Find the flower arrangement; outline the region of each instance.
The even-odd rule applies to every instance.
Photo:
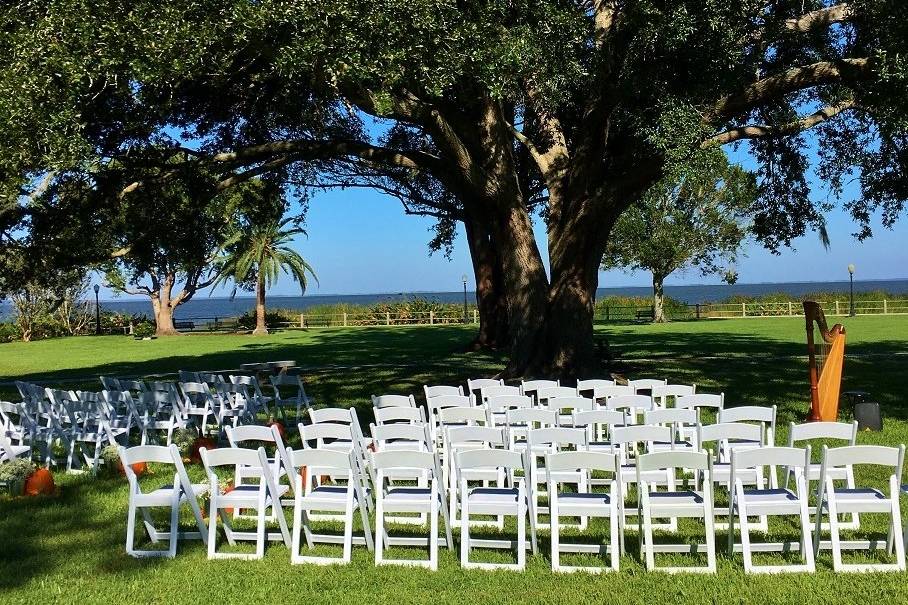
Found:
[[[17,458],[10,461],[0,464],[0,483],[5,484],[10,495],[22,495],[26,480],[35,472],[36,468],[35,464],[29,460],[21,458]]]

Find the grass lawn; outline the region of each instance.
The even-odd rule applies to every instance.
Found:
[[[392,567],[375,568],[365,548],[354,548],[354,563],[345,569],[290,565],[287,549],[272,543],[263,562],[207,561],[201,542],[181,542],[176,560],[133,560],[125,555],[126,485],[123,479],[56,475],[63,488],[58,497],[31,499],[0,497],[0,602],[280,602],[373,603],[433,602],[681,602],[758,603],[908,601],[907,574],[833,575],[828,551],[819,555],[817,575],[744,576],[740,556],[725,555],[725,532],[718,532],[719,574],[711,577],[646,573],[636,557],[636,533],[630,531],[620,573],[600,576],[551,574],[547,554],[530,557],[526,573],[461,571],[455,553],[442,552],[439,572]],[[466,352],[472,329],[458,326],[346,329],[279,333],[267,337],[198,335],[144,342],[121,337],[88,337],[0,345],[0,395],[12,398],[13,379],[98,389],[97,374],[145,376],[172,373],[179,369],[227,369],[246,362],[292,359],[305,367],[310,393],[320,404],[358,407],[362,418],[371,418],[369,394],[421,392],[421,384],[463,383],[467,377],[491,375],[504,364],[495,354]],[[800,420],[806,412],[806,369],[803,319],[775,318],[598,327],[619,357],[618,370],[635,377],[656,376],[697,384],[700,391],[725,392],[727,405],[779,405],[779,442],[785,438],[787,422]],[[861,434],[859,442],[896,444],[908,441],[906,370],[908,366],[908,316],[847,318],[848,341],[843,387],[867,390],[884,406],[885,432]],[[771,525],[774,537],[795,536],[793,525],[784,521]],[[869,516],[861,522],[872,535],[886,531],[883,521]],[[150,485],[167,481],[161,471],[145,478]],[[883,477],[859,473],[859,478],[880,485]],[[593,525],[595,535],[606,536],[605,526]],[[549,544],[543,531],[540,546],[544,554]],[[495,561],[504,555],[476,554]],[[696,526],[684,534],[696,536]]]

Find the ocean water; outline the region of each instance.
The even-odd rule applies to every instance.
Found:
[[[757,296],[764,294],[783,292],[795,299],[812,292],[837,292],[848,293],[850,284],[846,281],[830,282],[806,282],[705,285],[667,285],[665,289],[666,295],[689,304],[715,302],[737,295]],[[377,302],[401,300],[414,296],[418,296],[446,303],[463,303],[463,291],[451,292],[380,293],[374,294],[340,295],[268,296],[268,306],[272,308],[284,308],[302,311],[317,305],[343,303],[355,305],[369,305]],[[232,301],[228,298],[199,296],[179,307],[175,315],[181,319],[202,319],[234,317],[254,308],[254,299],[250,297],[237,298]],[[152,315],[151,303],[145,298],[125,296],[121,298],[101,301],[102,308],[127,313]],[[908,294],[908,279],[888,280],[854,281],[855,292],[882,290],[895,294]],[[649,287],[598,288],[597,297],[601,298],[612,295],[635,296],[650,296],[652,291]],[[11,304],[7,301],[0,301],[0,319],[11,315]],[[475,301],[473,292],[468,292],[468,302],[472,305]]]

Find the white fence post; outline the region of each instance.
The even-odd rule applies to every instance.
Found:
[[[884,315],[888,314],[888,301],[885,299],[883,299],[883,313]]]
[[[742,317],[746,317],[746,303],[741,302],[743,303],[741,304],[742,308]]]
[[[837,299],[835,302],[835,313],[836,315],[840,315],[839,301]]]
[[[389,312],[386,312],[386,325],[390,326],[391,325],[390,314]]]
[[[473,309],[472,313],[473,315],[473,322],[474,324],[478,323],[478,314],[477,309]]]
[[[430,321],[430,325],[434,325],[434,311],[430,311],[430,318],[429,316]]]
[[[300,328],[304,328],[305,326],[305,318],[304,314],[300,314]]]
[[[790,300],[788,303],[788,315],[791,316],[793,315],[793,308],[792,303]]]
[[[347,319],[347,314],[345,311],[343,314],[343,326],[346,327],[348,326]]]

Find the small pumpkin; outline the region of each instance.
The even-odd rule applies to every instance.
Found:
[[[227,494],[235,490],[235,486],[231,483],[229,483],[226,487],[222,493]],[[233,515],[235,509],[231,508],[227,508],[225,509],[224,509],[227,515]]]
[[[217,446],[214,440],[208,437],[198,437],[192,443],[189,450],[189,460],[193,463],[197,463],[201,462],[199,450],[203,447],[207,449],[216,449]]]
[[[26,478],[24,490],[25,494],[29,496],[48,495],[53,495],[55,492],[55,485],[52,473],[46,468],[39,468]]]
[[[148,468],[146,462],[138,462],[130,465],[130,466],[134,473],[138,476],[142,476],[147,472]],[[121,462],[118,462],[117,465],[119,471],[122,476],[125,476],[126,474]]]
[[[272,426],[276,427],[279,434],[282,439],[286,439],[286,429],[283,423],[275,420],[272,420],[266,425],[270,427]]]

